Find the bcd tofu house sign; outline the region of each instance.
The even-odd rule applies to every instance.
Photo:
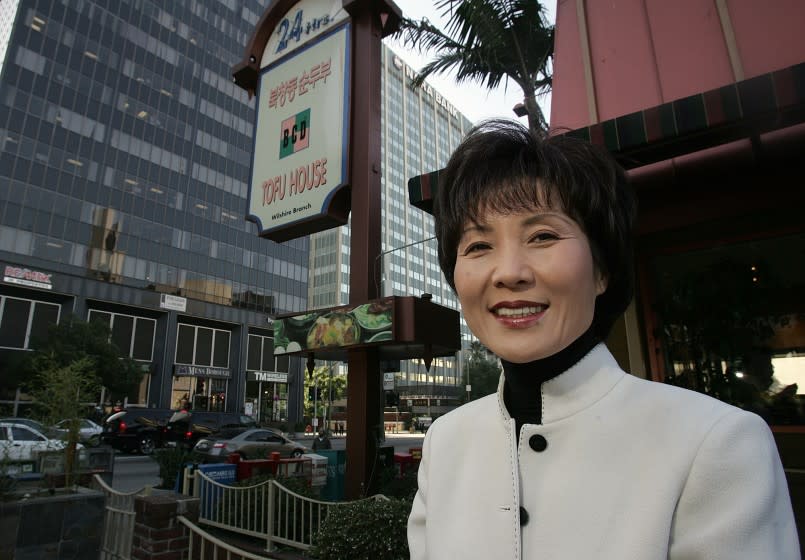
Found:
[[[348,14],[341,7],[341,1],[303,0],[287,13],[272,32],[260,62],[260,77],[257,89],[257,114],[248,219],[257,223],[260,235],[279,242],[346,223],[348,212],[347,173],[349,126],[349,88],[350,26]]]

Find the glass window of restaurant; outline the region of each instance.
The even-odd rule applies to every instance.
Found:
[[[287,421],[288,413],[288,386],[289,356],[274,356],[272,335],[252,330],[249,335],[248,344],[246,396],[244,406],[246,413],[254,417],[258,422],[267,423],[281,423]]]
[[[188,324],[179,324],[178,329],[171,403],[176,408],[191,407],[196,410],[224,411],[227,397],[228,383],[231,373],[229,369],[229,356],[231,335],[230,331]]]
[[[650,260],[649,273],[653,280],[649,318],[653,317],[655,334],[659,339],[662,357],[658,367],[665,382],[699,391],[759,414],[772,425],[805,425],[805,233],[796,233],[778,237],[740,241],[682,252],[673,252],[655,256]]]

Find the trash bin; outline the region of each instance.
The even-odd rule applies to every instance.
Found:
[[[316,454],[327,458],[327,478],[326,483],[321,489],[321,500],[330,501],[344,501],[344,484],[346,460],[346,450],[331,450],[319,450]]]

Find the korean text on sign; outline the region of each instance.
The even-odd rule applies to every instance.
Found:
[[[269,108],[283,107],[286,102],[291,102],[295,99],[296,95],[304,95],[320,81],[326,83],[326,79],[331,73],[331,58],[326,61],[315,65],[308,70],[303,71],[301,76],[294,77],[281,83],[277,87],[270,89],[269,100]]]

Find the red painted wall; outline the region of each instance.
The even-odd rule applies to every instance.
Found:
[[[730,60],[715,0],[584,0],[598,120],[602,121],[731,83],[736,80]],[[726,0],[745,79],[805,61],[805,0]],[[559,0],[557,7],[556,49],[551,118],[552,127],[578,128],[592,123],[589,112],[577,12],[578,0]]]

